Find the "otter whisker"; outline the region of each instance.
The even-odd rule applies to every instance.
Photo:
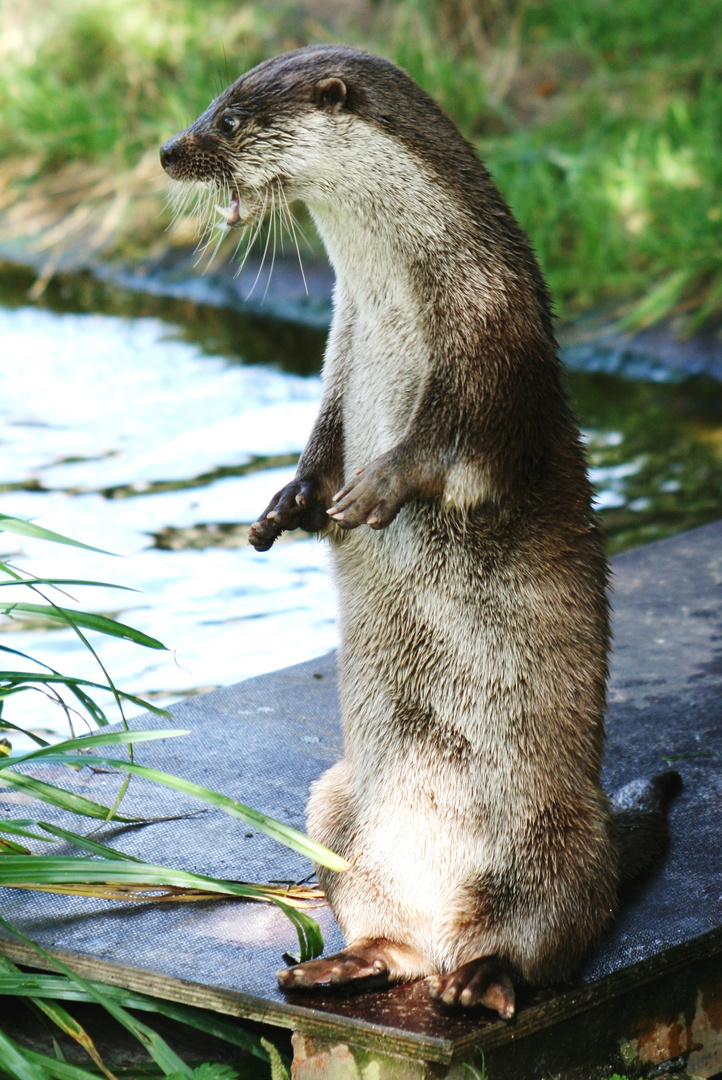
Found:
[[[275,201],[275,196],[273,187],[271,187],[271,204],[269,234],[272,228],[273,238],[273,243],[271,263],[268,274],[267,280],[262,299],[263,302],[266,297],[272,276],[275,263],[277,243],[277,209]]]
[[[277,181],[278,189],[278,215],[280,219],[279,224],[279,236],[282,255],[285,255],[284,242],[284,232],[288,228],[285,216],[283,201],[283,193],[282,182],[279,177]]]
[[[216,242],[204,268],[204,272],[211,268],[222,242],[228,233],[229,229],[227,225],[219,224],[217,231],[217,237]]]
[[[267,188],[264,194],[264,202],[256,224],[247,244],[245,252],[242,261],[237,270],[234,276],[237,277],[241,274],[253,245],[260,233],[262,227],[266,209],[268,194]],[[254,290],[252,286],[251,292]]]
[[[285,255],[283,244],[284,231],[290,237],[292,234],[293,225],[289,214],[285,199],[282,182],[279,180],[278,184],[279,196],[279,211],[281,218],[282,229],[281,230],[281,241],[282,251]]]
[[[242,271],[248,258],[257,230],[257,224],[248,230],[249,234],[246,243],[245,251],[237,269],[234,274],[234,277],[238,277]]]
[[[238,256],[239,251],[244,240],[245,240],[248,233],[249,227],[248,225],[245,225],[240,228],[239,234],[234,250],[233,255],[234,257]]]
[[[217,221],[215,214],[216,192],[209,186],[203,194],[202,212],[205,219],[205,236],[212,232],[216,225]]]
[[[303,268],[300,250],[297,238],[296,231],[297,224],[293,219],[285,192],[281,186],[280,191],[283,198],[290,228],[290,232],[295,246],[302,278],[306,295],[309,295],[308,287]]]
[[[210,268],[229,229],[228,223],[224,220],[219,221],[216,215],[217,211],[219,189],[210,186],[205,190],[198,192],[195,207],[200,235],[196,248],[198,255],[194,267],[200,263],[212,243],[214,248],[207,260],[204,271]],[[224,185],[220,190],[220,196],[222,200],[230,201],[230,190]]]
[[[254,244],[260,232],[262,224],[262,218],[259,218],[254,224],[254,225],[249,236],[243,258],[239,266],[235,276],[238,276],[242,271],[248,258]]]
[[[271,232],[271,228],[269,223],[266,240],[262,255],[260,264],[255,278],[250,290],[245,299],[248,300],[253,292],[259,279],[264,266],[270,240]],[[265,191],[263,208],[261,216],[259,220],[259,226],[263,223],[266,213],[266,207],[269,195],[270,194],[272,199],[272,190],[269,186]]]
[[[167,228],[172,228],[180,215],[186,211],[194,196],[197,196],[197,190],[198,186],[197,182],[189,182],[177,182],[173,187],[168,189],[167,193],[167,204],[171,212],[171,218]]]
[[[197,257],[194,263],[194,267],[199,265],[215,237],[212,226],[206,226],[196,246]],[[206,270],[210,266],[218,246],[226,231],[219,227],[219,237],[213,252],[206,266]]]
[[[289,205],[284,190],[284,197],[286,200],[286,206],[289,220],[292,226],[292,230],[300,234],[302,240],[303,240],[307,247],[311,247],[310,241],[306,232],[298,220],[294,216]]]
[[[191,212],[192,216],[196,218],[196,226],[199,237],[195,250],[198,251],[202,246],[208,232],[206,219],[207,215],[206,207],[207,199],[206,191],[199,190],[196,195],[196,199]]]

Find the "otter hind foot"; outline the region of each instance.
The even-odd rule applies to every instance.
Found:
[[[470,1008],[481,1005],[494,1011],[503,1019],[511,1019],[515,1012],[515,994],[513,984],[502,962],[495,956],[488,956],[475,959],[461,966],[451,973],[429,977],[428,981],[430,996],[444,1005],[454,1007]]]
[[[284,990],[314,990],[356,987],[361,990],[387,986],[394,981],[389,966],[389,957],[384,948],[385,942],[370,941],[358,943],[328,957],[310,961],[277,972],[278,985]]]

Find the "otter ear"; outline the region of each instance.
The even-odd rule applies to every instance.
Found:
[[[320,81],[315,85],[314,100],[318,107],[330,113],[337,113],[342,109],[346,101],[347,91],[345,83],[340,78],[328,78]]]

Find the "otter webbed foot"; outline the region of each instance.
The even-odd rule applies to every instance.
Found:
[[[361,990],[387,986],[392,982],[387,959],[380,943],[372,942],[350,947],[330,956],[311,961],[277,972],[278,985],[284,990],[338,989],[355,985]]]
[[[502,962],[495,956],[479,957],[461,966],[453,972],[447,974],[431,976],[427,980],[431,997],[446,1006],[468,1008],[482,1005],[496,1012],[503,1019],[510,1019],[515,1014],[515,994],[512,982]]]
[[[258,520],[251,525],[248,534],[250,544],[258,551],[262,552],[268,550],[283,531],[299,528],[309,532],[318,532],[327,526],[326,505],[320,491],[320,485],[314,479],[295,479],[278,492],[274,496]]]

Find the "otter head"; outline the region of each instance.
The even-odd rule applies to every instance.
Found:
[[[265,62],[243,76],[217,97],[196,121],[164,143],[160,152],[161,164],[170,178],[207,189],[207,205],[214,203],[229,225],[247,225],[296,198],[311,199],[328,183],[334,147],[350,121],[359,95],[348,85],[348,75],[365,55],[349,49],[322,47],[299,50]]]
[[[393,268],[403,248],[414,263],[423,247],[453,234],[457,227],[447,221],[462,206],[472,206],[489,234],[499,233],[509,213],[471,149],[434,101],[400,69],[387,59],[347,47],[322,45],[300,49],[266,61],[244,75],[218,96],[195,122],[165,143],[161,150],[161,164],[172,179],[179,182],[172,200],[181,211],[195,188],[198,195],[197,215],[207,236],[220,224],[219,242],[228,226],[252,226],[245,257],[266,213],[277,213],[292,234],[295,226],[288,205],[298,199],[307,205],[338,274],[343,264],[352,275],[361,258],[373,266],[383,250]]]

